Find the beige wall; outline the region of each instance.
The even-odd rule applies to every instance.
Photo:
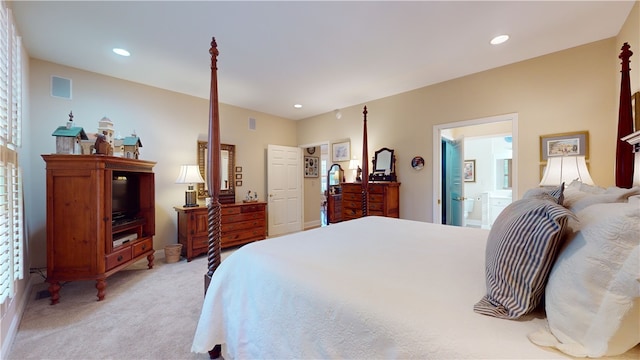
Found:
[[[368,140],[370,157],[375,150],[385,146],[396,150],[398,178],[401,183],[400,217],[431,222],[432,215],[432,133],[434,125],[475,119],[511,113],[518,113],[518,189],[522,191],[537,186],[539,179],[539,135],[586,130],[590,132],[591,175],[599,185],[610,186],[614,183],[612,165],[615,154],[615,126],[617,119],[617,104],[612,100],[615,96],[614,67],[617,56],[616,40],[612,38],[464,77],[393,96],[368,102]],[[362,150],[362,104],[342,110],[342,119],[338,120],[330,113],[300,121],[298,128],[298,139],[302,144],[326,139],[351,138],[352,152],[359,154]],[[427,165],[421,172],[411,170],[410,160],[417,155],[424,157]]]
[[[142,140],[141,158],[158,162],[154,169],[156,181],[156,234],[153,247],[160,250],[165,244],[176,243],[176,216],[172,206],[184,204],[185,186],[174,183],[181,164],[196,162],[196,143],[199,135],[208,133],[208,99],[202,99],[38,60],[33,58],[30,63],[31,78],[29,83],[31,106],[30,118],[27,122],[34,131],[24,144],[32,150],[29,159],[33,173],[27,180],[25,186],[31,198],[27,206],[27,218],[31,231],[29,242],[31,258],[34,266],[45,266],[46,221],[45,202],[45,164],[40,155],[55,152],[55,140],[51,135],[54,129],[67,121],[69,112],[73,110],[75,126],[81,126],[88,132],[95,132],[98,120],[105,116],[113,121],[116,132],[126,136],[134,130]],[[257,191],[260,199],[264,201],[266,189],[265,157],[267,144],[296,146],[295,122],[237,107],[220,104],[221,142],[236,145],[236,165],[243,167],[243,186],[237,189],[238,199],[248,190]],[[54,75],[72,79],[73,88],[72,101],[51,97],[49,91],[50,78]],[[248,117],[256,118],[256,131],[248,129]]]

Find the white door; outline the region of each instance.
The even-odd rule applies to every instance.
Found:
[[[273,145],[268,145],[267,158],[267,166],[268,214],[268,234],[271,237],[302,230],[302,190],[301,149],[297,147],[292,147]]]

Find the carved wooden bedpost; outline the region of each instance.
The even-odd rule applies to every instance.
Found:
[[[631,103],[630,76],[629,59],[633,54],[628,43],[624,43],[619,57],[622,61],[619,113],[617,139],[615,179],[617,187],[626,188],[631,188],[633,185],[634,159],[633,146],[627,142],[620,139],[632,133],[633,133],[633,123]]]
[[[205,293],[207,289],[214,272],[220,264],[221,260],[220,255],[221,247],[220,240],[221,236],[220,221],[221,217],[220,212],[221,207],[219,202],[220,182],[220,135],[217,82],[217,57],[219,53],[217,48],[217,44],[214,37],[212,37],[210,52],[211,56],[211,73],[210,96],[209,118],[208,141],[207,168],[209,172],[207,175],[207,185],[210,197],[208,205],[208,270],[205,276]]]
[[[205,294],[215,271],[221,263],[221,206],[219,202],[219,196],[221,184],[220,173],[221,156],[220,149],[220,133],[218,100],[217,77],[217,57],[219,53],[217,48],[217,44],[214,37],[212,37],[210,52],[211,58],[211,73],[210,96],[207,164],[207,168],[209,172],[207,175],[207,187],[209,192],[210,198],[208,205],[208,270],[204,277]],[[221,345],[216,345],[209,352],[210,359],[216,359],[220,357],[221,353]]]
[[[362,161],[362,217],[368,216],[368,174],[369,176],[368,167],[368,154],[367,131],[367,115],[368,111],[366,106],[364,106],[363,113],[363,128]]]

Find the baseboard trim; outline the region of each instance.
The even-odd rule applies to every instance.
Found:
[[[13,317],[7,333],[5,339],[2,339],[2,346],[0,350],[0,359],[7,359],[18,331],[20,323],[27,305],[29,301],[33,287],[34,276],[31,274],[29,274],[29,280],[27,281],[27,285],[25,289],[25,294],[21,298],[21,302],[17,304],[16,315]]]
[[[321,225],[321,221],[319,220],[313,220],[315,221],[305,222],[304,225],[304,230],[308,230],[312,228],[320,227]]]

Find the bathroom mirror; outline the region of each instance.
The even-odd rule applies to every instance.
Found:
[[[220,182],[221,186],[219,196],[219,202],[222,204],[231,203],[235,203],[234,168],[235,170],[235,145],[225,144],[221,144],[221,180]],[[204,141],[198,141],[197,145],[197,161],[201,175],[205,180],[205,184],[197,184],[197,188],[198,198],[201,199],[208,197],[208,192],[206,188],[206,181],[208,172],[206,168],[207,160],[207,150],[208,142]]]
[[[373,172],[369,175],[370,181],[396,181],[395,168],[395,158],[393,149],[386,148],[382,148],[375,152],[373,160]]]
[[[512,189],[512,159],[496,159],[496,189]]]

